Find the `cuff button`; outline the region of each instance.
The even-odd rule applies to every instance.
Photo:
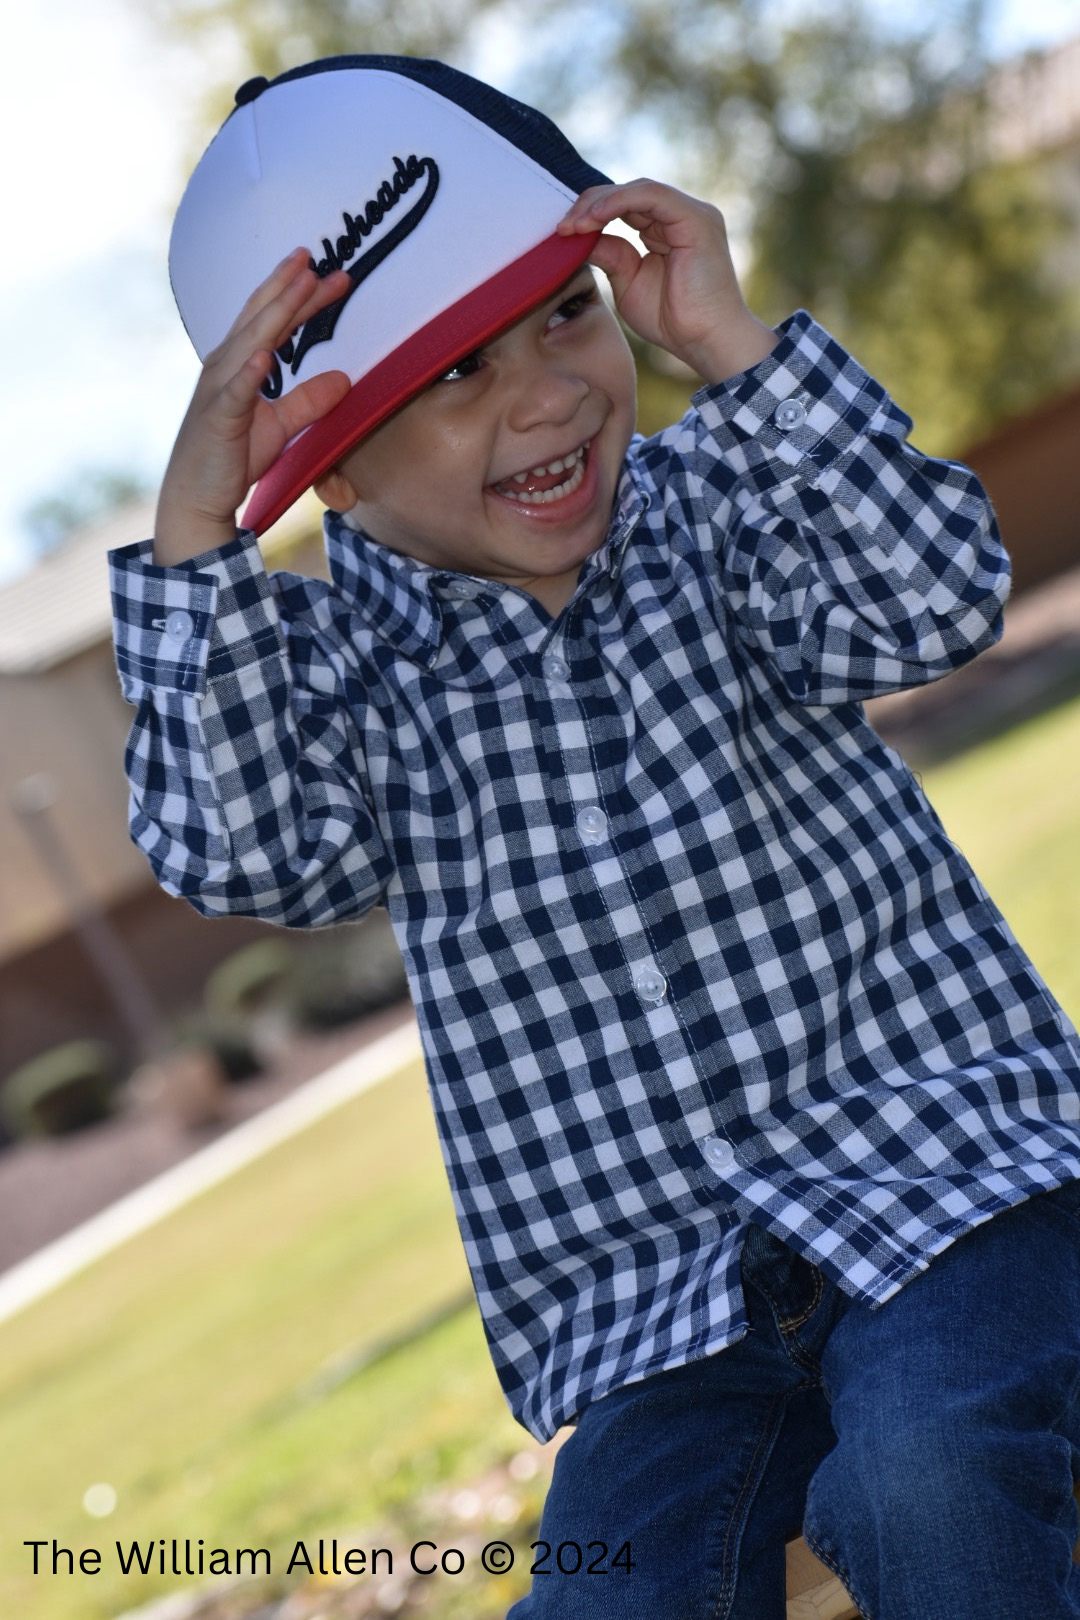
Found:
[[[184,644],[192,638],[195,628],[195,621],[191,614],[182,610],[174,610],[167,615],[165,622],[165,633],[170,640],[178,644]]]

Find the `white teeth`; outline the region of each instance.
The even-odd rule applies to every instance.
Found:
[[[548,465],[535,467],[526,472],[515,473],[500,486],[504,494],[516,501],[527,504],[548,504],[563,498],[579,486],[584,476],[585,455],[592,441],[587,441],[564,458],[554,460]],[[519,493],[507,487],[511,483],[521,486],[531,478],[537,478],[559,473],[566,471],[571,475],[561,483],[547,490],[530,492],[523,490]]]

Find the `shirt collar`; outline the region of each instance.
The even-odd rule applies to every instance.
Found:
[[[587,560],[582,579],[590,579],[606,571],[613,581],[618,578],[630,537],[650,505],[650,496],[634,451],[641,440],[639,436],[635,436],[623,465],[607,536],[600,548]]]
[[[426,662],[435,656],[440,641],[441,623],[437,599],[431,589],[433,570],[378,543],[346,523],[341,515],[328,510],[324,517],[325,544],[332,581],[378,635],[408,655]]]
[[[346,523],[341,515],[328,510],[324,516],[325,542],[331,577],[336,587],[381,638],[393,644],[406,655],[430,664],[438,652],[442,629],[439,593],[450,581],[464,577],[445,570],[437,570],[387,548]],[[616,580],[630,535],[649,506],[649,495],[633,454],[624,463],[613,509],[613,516],[605,541],[585,563],[582,581],[594,579],[606,571]]]

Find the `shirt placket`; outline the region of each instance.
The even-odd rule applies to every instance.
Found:
[[[556,629],[543,651],[539,664],[551,709],[554,746],[546,750],[553,765],[552,788],[557,804],[561,800],[569,837],[576,839],[587,858],[590,876],[609,919],[612,935],[623,957],[623,983],[613,986],[617,993],[631,991],[659,1059],[658,1071],[646,1077],[650,1085],[677,1098],[681,1126],[668,1148],[695,1180],[705,1169],[707,1182],[717,1191],[715,1175],[735,1164],[735,1151],[709,1105],[668,974],[663,952],[651,937],[648,922],[634,894],[632,876],[618,845],[618,812],[609,802],[595,767],[588,722],[589,679],[575,677],[575,652],[568,634],[572,616]],[[587,649],[576,661],[600,662]]]

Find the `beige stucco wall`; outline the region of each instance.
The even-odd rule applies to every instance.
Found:
[[[82,884],[98,903],[108,907],[153,882],[146,860],[129,841],[126,822],[127,789],[123,769],[123,748],[132,712],[122,699],[109,644],[104,642],[46,671],[28,676],[0,675],[0,963],[69,927],[68,908],[14,808],[12,799],[19,782],[43,772],[55,783],[56,799],[48,817]]]

